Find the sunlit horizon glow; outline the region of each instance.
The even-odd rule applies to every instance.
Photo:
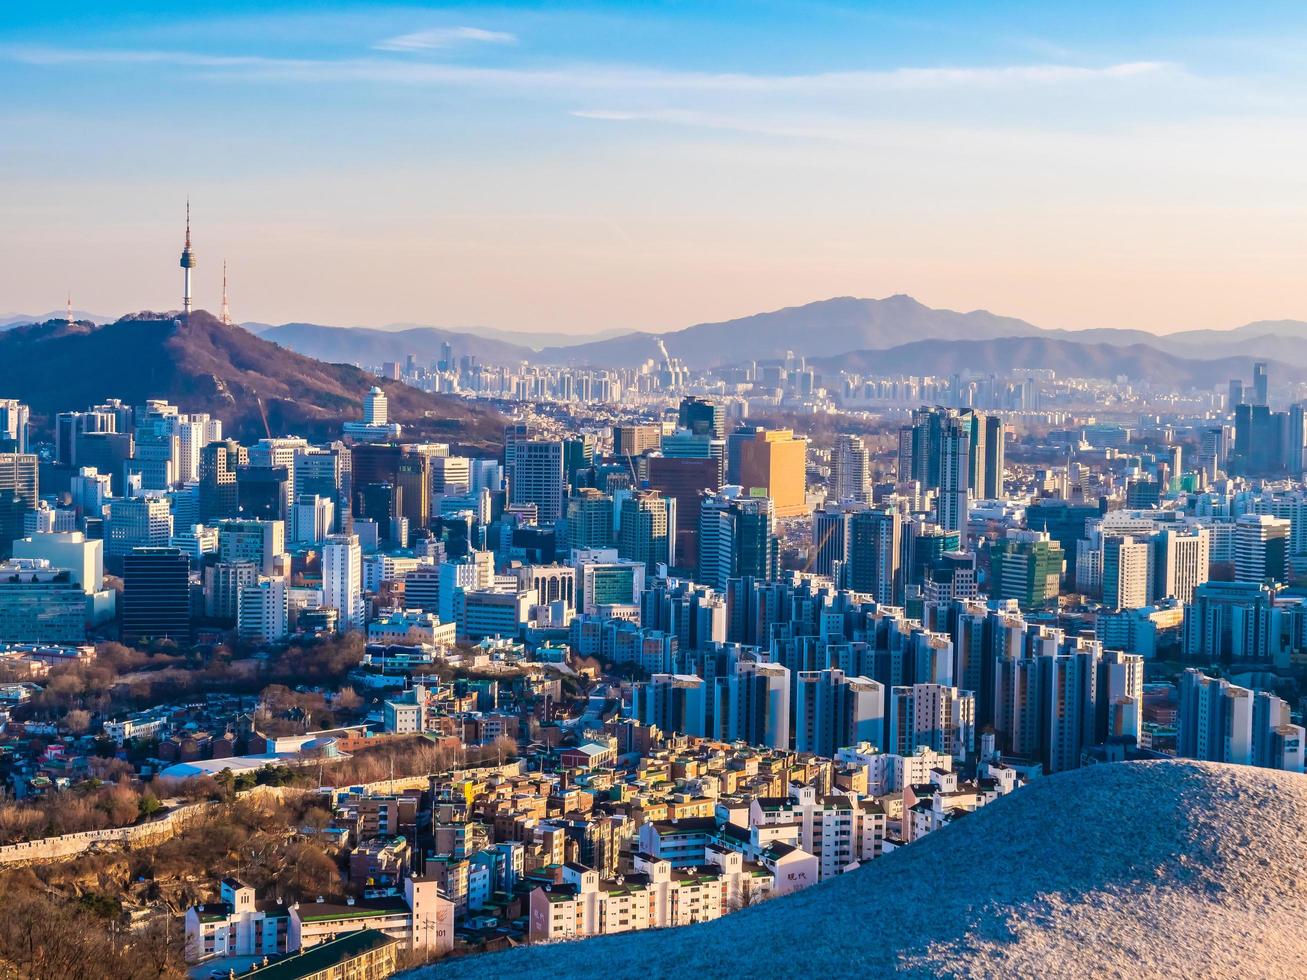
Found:
[[[839,296],[911,295],[929,306],[989,310],[1051,328],[1222,329],[1259,319],[1307,318],[1307,181],[1303,180],[1307,9],[1287,4],[1244,9],[1217,4],[943,4],[922,17],[918,5],[609,3],[398,6],[196,1],[182,8],[137,2],[24,6],[0,23],[5,234],[0,250],[0,312],[44,313],[65,303],[106,315],[179,306],[183,203],[192,196],[198,307],[218,309],[222,260],[229,262],[232,314],[239,320],[378,325],[398,323],[563,333],[671,329]]]

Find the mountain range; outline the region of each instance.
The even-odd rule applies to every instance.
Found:
[[[769,899],[707,923],[525,947],[446,961],[402,976],[413,980],[464,980],[508,976],[565,977],[574,980],[640,980],[652,976],[733,980],[743,977],[1125,977],[1299,977],[1307,948],[1307,862],[1301,843],[1307,834],[1307,777],[1289,772],[1177,760],[1099,764],[1042,778],[898,850],[802,891]]]
[[[244,438],[295,433],[316,438],[339,436],[339,421],[360,418],[363,395],[376,383],[386,390],[391,417],[415,434],[471,446],[493,445],[501,439],[504,420],[496,411],[461,398],[431,394],[397,382],[380,381],[354,366],[322,362],[264,340],[237,326],[225,324],[207,312],[199,311],[182,318],[174,314],[138,313],[104,325],[60,319],[0,331],[0,391],[29,404],[38,416],[85,407],[115,396],[133,405],[152,398],[165,398],[192,412],[205,412],[222,419],[230,432]]]
[[[441,357],[441,344],[449,342],[456,357],[470,354],[492,363],[531,363],[606,368],[631,367],[661,355],[660,340],[671,355],[697,369],[782,358],[790,350],[829,365],[856,352],[864,365],[876,360],[903,365],[892,369],[942,374],[954,370],[924,360],[919,341],[1006,342],[986,349],[997,367],[1014,364],[1005,354],[1019,355],[1020,366],[1083,374],[1082,365],[1092,365],[1095,376],[1185,380],[1204,385],[1247,374],[1239,365],[1254,356],[1294,369],[1307,368],[1307,322],[1294,320],[1259,321],[1229,330],[1192,330],[1163,335],[1120,329],[1052,330],[982,310],[963,312],[931,308],[904,294],[878,299],[839,297],[721,322],[704,323],[664,333],[632,332],[604,338],[547,346],[526,342],[531,335],[447,330],[431,326],[389,330],[296,323],[269,327],[255,325],[262,336],[299,352],[325,360],[374,364],[414,354],[424,365]],[[938,344],[929,352],[967,367],[961,356],[981,349]],[[1015,345],[1017,339],[1036,339],[1044,344]],[[1185,365],[1184,361],[1211,362],[1208,367]]]
[[[1078,330],[1045,329],[1025,321],[980,310],[965,312],[931,308],[904,294],[880,299],[839,297],[720,322],[703,323],[663,333],[631,332],[596,339],[475,328],[451,329],[430,326],[340,327],[300,322],[244,325],[248,331],[289,350],[323,361],[373,366],[414,356],[424,366],[439,360],[447,343],[456,359],[469,355],[491,364],[521,363],[616,368],[637,366],[650,358],[661,359],[660,341],[670,354],[696,369],[779,359],[789,350],[807,357],[820,367],[856,366],[862,370],[946,374],[968,368],[993,372],[1008,367],[1050,368],[1064,374],[1110,378],[1118,376],[1206,387],[1249,374],[1251,358],[1271,360],[1277,383],[1302,377],[1307,368],[1307,322],[1295,320],[1258,321],[1228,330],[1189,330],[1163,335],[1109,328]]]
[[[866,373],[946,376],[961,372],[992,373],[1001,377],[1015,369],[1052,369],[1060,376],[1111,380],[1119,376],[1160,385],[1209,389],[1225,384],[1230,378],[1251,378],[1253,361],[1265,361],[1276,383],[1307,380],[1307,367],[1245,354],[1200,359],[1172,354],[1144,344],[1119,345],[1071,341],[1048,336],[1034,336],[985,340],[915,341],[884,350],[852,351],[829,357],[809,358],[809,363],[819,370],[835,372],[842,370]]]

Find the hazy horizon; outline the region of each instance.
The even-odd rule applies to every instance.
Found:
[[[755,315],[811,305],[836,299],[885,300],[902,292],[873,297],[832,296],[764,310],[758,309],[723,317],[717,320],[703,320],[656,328],[599,328],[589,331],[541,328],[535,329],[466,324],[422,323],[411,321],[380,323],[352,323],[311,320],[299,317],[277,322],[247,317],[232,317],[241,326],[271,327],[294,323],[345,329],[369,329],[387,332],[429,328],[472,334],[483,333],[508,336],[567,336],[583,342],[635,332],[666,334],[696,326],[742,319]],[[1032,326],[1050,331],[1109,330],[1140,331],[1160,337],[1192,329],[1210,329],[1220,332],[1233,330],[1256,323],[1283,321],[1307,322],[1307,317],[1284,316],[1261,318],[1207,328],[1178,327],[1168,330],[1152,330],[1142,327],[1096,326],[1082,327],[1065,327],[1031,322]],[[110,322],[133,313],[147,311],[140,307],[116,313],[80,309],[75,303],[74,316],[78,318],[94,318],[96,322]],[[60,318],[64,315],[64,308],[53,308],[42,313],[20,310],[0,311],[0,322],[21,316]],[[977,308],[951,310],[962,313],[979,312],[1025,320],[1004,311]],[[210,308],[201,303],[195,309],[217,316],[220,312],[217,304]],[[947,310],[951,308],[935,306],[914,296],[909,297],[932,309]],[[169,312],[165,307],[148,312]]]
[[[924,18],[914,5],[594,3],[408,6],[200,0],[161,14],[143,0],[16,7],[0,27],[0,81],[13,96],[0,112],[8,135],[0,159],[10,233],[0,246],[0,307],[37,312],[73,305],[95,311],[178,307],[184,199],[192,197],[196,303],[217,311],[223,258],[229,261],[232,316],[242,321],[380,325],[404,322],[525,333],[662,332],[840,296],[911,295],[932,307],[996,312],[1048,328],[1225,329],[1256,320],[1306,317],[1307,191],[1300,178],[1307,9],[1289,5],[943,5]]]

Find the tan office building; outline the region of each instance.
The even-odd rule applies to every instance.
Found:
[[[764,495],[772,498],[776,517],[802,516],[808,512],[806,501],[806,440],[796,438],[791,430],[756,430],[752,439],[744,440],[740,446],[740,482],[747,495]]]

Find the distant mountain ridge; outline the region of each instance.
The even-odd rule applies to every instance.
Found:
[[[1015,369],[1052,369],[1062,376],[1111,380],[1123,375],[1135,381],[1199,388],[1218,387],[1232,378],[1251,378],[1253,361],[1265,361],[1276,383],[1307,380],[1307,367],[1248,354],[1246,344],[1241,354],[1204,359],[1183,357],[1143,344],[1120,345],[1081,342],[1045,336],[943,342],[924,339],[882,350],[851,351],[829,357],[809,358],[809,363],[820,370],[834,372],[841,370],[870,373],[946,376],[966,372],[992,373],[1001,376]]]
[[[307,323],[288,323],[261,329],[257,336],[304,355],[331,362],[376,366],[386,361],[403,362],[407,355],[413,354],[424,367],[440,358],[442,345],[449,342],[456,358],[469,355],[491,363],[513,363],[537,356],[531,348],[473,334],[432,327],[420,327],[398,330],[358,327],[333,327]]]
[[[14,326],[45,322],[56,319],[66,319],[67,310],[60,309],[41,314],[8,313],[0,314],[0,331]],[[93,313],[75,308],[72,312],[75,320],[98,323],[107,322],[115,318],[106,315]]]
[[[965,313],[933,309],[904,294],[878,299],[840,297],[721,322],[703,323],[665,334],[634,333],[602,341],[545,349],[537,356],[544,362],[575,365],[613,366],[637,364],[650,357],[659,358],[658,339],[665,344],[670,354],[697,369],[738,363],[743,360],[767,360],[783,357],[787,351],[813,356],[892,346],[907,337],[929,337],[942,340],[975,339],[1039,334],[1041,329],[1024,321],[979,310]]]
[[[1088,346],[1082,353],[1096,369],[1134,376],[1133,359],[1162,364],[1141,348],[1186,361],[1230,361],[1231,369],[1242,358],[1267,356],[1283,365],[1307,369],[1307,322],[1287,319],[1252,322],[1229,330],[1187,330],[1165,335],[1111,328],[1072,330],[1042,328],[1021,319],[979,310],[967,312],[931,308],[901,293],[881,299],[841,297],[661,333],[627,332],[594,339],[482,328],[450,329],[430,326],[342,327],[297,322],[275,325],[245,323],[246,330],[292,351],[324,361],[372,366],[413,356],[426,367],[439,359],[447,342],[456,359],[469,355],[492,364],[522,363],[601,368],[635,367],[649,359],[661,360],[660,340],[671,354],[696,369],[779,359],[789,350],[830,365],[829,359],[864,351],[887,351],[921,341],[936,341],[940,351],[954,343],[1009,341],[1026,337]],[[1077,348],[1038,345],[1024,348],[1025,366],[1069,370]],[[1207,376],[1206,369],[1184,369],[1187,376]],[[1123,352],[1114,358],[1103,349],[1117,348]]]
[[[150,398],[166,398],[190,412],[206,412],[222,419],[232,433],[251,438],[264,435],[264,413],[272,434],[339,435],[338,421],[360,417],[363,394],[376,383],[386,389],[391,417],[417,432],[468,445],[490,445],[500,440],[504,418],[491,409],[456,397],[430,394],[397,382],[381,382],[354,366],[322,362],[283,348],[239,327],[226,325],[206,311],[189,315],[137,313],[103,326],[54,320],[0,332],[0,390],[31,405],[35,413],[48,417],[59,411],[82,408],[114,396],[136,405]]]
[[[1307,368],[1307,322],[1294,320],[1258,321],[1228,330],[1193,330],[1164,335],[1106,328],[1071,330],[1042,328],[1021,319],[979,310],[964,312],[931,308],[901,293],[881,299],[841,297],[661,333],[630,332],[604,338],[541,346],[504,339],[528,335],[501,331],[449,330],[425,326],[400,330],[291,324],[259,329],[262,336],[297,351],[328,360],[373,364],[414,354],[424,364],[439,358],[442,343],[449,342],[457,358],[469,354],[491,363],[527,362],[563,366],[606,368],[634,367],[649,359],[661,360],[660,340],[671,355],[698,369],[782,358],[788,350],[817,360],[863,351],[885,351],[916,341],[974,342],[1034,338],[1093,346],[1090,361],[1105,368],[1113,360],[1099,348],[1131,348],[1135,353],[1122,353],[1112,374],[1132,374],[1130,363],[1142,347],[1188,361],[1237,359],[1261,349],[1283,364]],[[1037,360],[1046,353],[1065,366],[1073,348],[1035,347],[1026,350],[1029,367],[1056,367]]]

